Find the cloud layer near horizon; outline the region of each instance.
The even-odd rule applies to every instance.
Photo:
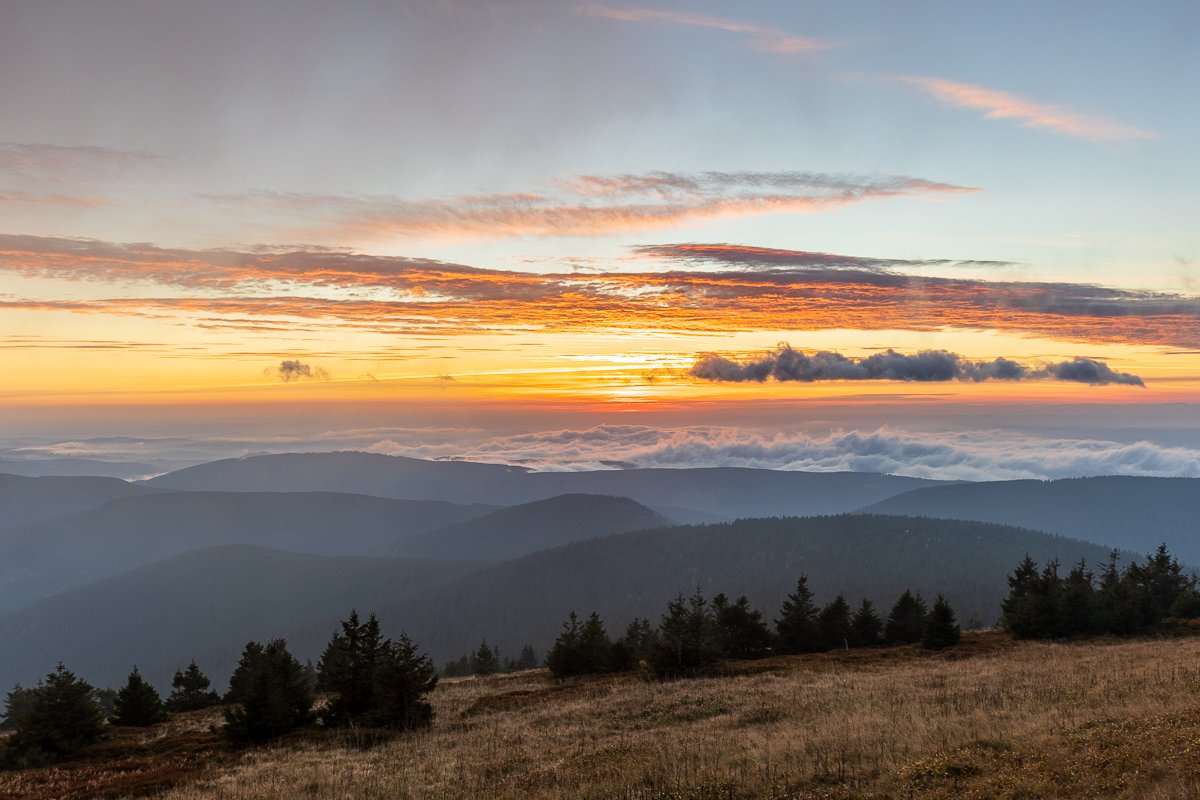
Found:
[[[520,465],[541,470],[613,469],[616,462],[645,468],[744,467],[799,470],[876,472],[946,480],[1050,479],[1113,474],[1159,476],[1200,477],[1200,449],[1149,441],[1115,442],[1096,434],[1051,437],[988,429],[930,432],[887,426],[863,429],[838,429],[827,432],[781,431],[771,432],[720,426],[658,427],[643,425],[601,425],[591,428],[550,430],[495,436],[476,428],[369,428],[271,436],[260,433],[232,439],[132,439],[121,437],[14,445],[0,441],[0,456],[33,460],[67,457],[98,459],[111,462],[155,462],[165,471],[221,458],[267,453],[357,450],[421,458],[451,458]]]
[[[204,324],[251,328],[281,318],[305,320],[309,325],[435,335],[483,333],[656,330],[685,335],[748,331],[809,331],[835,329],[934,331],[949,328],[992,330],[1078,342],[1200,347],[1200,297],[1067,283],[999,281],[914,275],[900,270],[940,265],[944,260],[911,261],[715,244],[652,245],[638,253],[670,268],[658,271],[547,274],[486,269],[425,259],[374,256],[324,249],[187,250],[76,239],[0,235],[0,273],[115,286],[116,295],[97,299],[19,298],[0,300],[0,308],[122,315],[180,314],[203,317]],[[146,284],[172,290],[156,296],[144,290]],[[136,292],[121,291],[130,284],[144,287]]]
[[[1040,438],[995,431],[977,431],[962,433],[926,433],[883,427],[871,431],[837,430],[821,436],[802,433],[765,434],[723,427],[665,429],[634,425],[604,425],[589,429],[550,431],[494,438],[472,446],[420,446],[383,440],[368,448],[374,452],[421,457],[458,457],[470,460],[517,464],[539,469],[578,470],[611,468],[613,461],[641,467],[677,468],[727,466],[795,470],[876,472],[936,479],[965,480],[1049,479],[1112,474],[1200,477],[1200,450],[1140,442],[1129,444],[1093,439]]]
[[[688,373],[692,376],[714,382],[763,382],[769,379],[781,382],[850,381],[883,380],[927,382],[965,381],[969,382],[1041,380],[1052,380],[1096,385],[1119,384],[1145,387],[1142,379],[1133,374],[1114,371],[1101,361],[1078,356],[1068,361],[1030,366],[1002,357],[986,361],[972,360],[946,350],[927,350],[912,354],[899,353],[891,349],[862,358],[851,358],[836,352],[824,351],[808,353],[783,344],[774,350],[759,357],[737,362],[715,353],[701,354]]]

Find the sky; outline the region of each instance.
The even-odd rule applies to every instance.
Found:
[[[430,457],[469,457],[575,469],[615,460],[651,465],[727,464],[820,469],[878,469],[943,477],[1054,476],[1112,471],[1190,475],[1200,470],[1200,235],[1196,212],[1200,8],[1193,3],[602,2],[49,0],[0,6],[0,404],[0,459],[80,455],[173,464],[244,452],[351,447]],[[919,455],[914,444],[950,449]]]

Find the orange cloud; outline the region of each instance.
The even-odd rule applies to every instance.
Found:
[[[1093,141],[1124,141],[1159,138],[1155,133],[1101,117],[1082,114],[1059,107],[1041,103],[1010,93],[965,83],[954,82],[933,77],[901,76],[894,79],[916,87],[949,105],[985,111],[986,119],[1014,119],[1024,127],[1050,130],[1060,134]]]
[[[1200,298],[1078,284],[931,277],[894,271],[903,260],[874,259],[726,245],[685,245],[679,269],[671,271],[537,274],[482,269],[427,260],[384,257],[327,251],[250,252],[165,250],[149,246],[0,235],[0,271],[70,280],[144,281],[190,290],[190,296],[59,301],[31,299],[0,302],[0,307],[130,315],[186,317],[188,324],[252,330],[294,319],[329,328],[440,336],[478,333],[660,331],[699,335],[745,331],[811,331],[836,329],[932,331],[949,328],[995,330],[1076,342],[1130,343],[1200,348]],[[723,265],[739,257],[769,260],[769,268],[700,270],[694,266],[705,258]],[[679,246],[658,246],[660,259]]]
[[[635,8],[615,8],[593,3],[579,6],[579,12],[589,16],[629,22],[654,22],[706,28],[748,35],[755,48],[766,52],[796,54],[821,51],[834,47],[832,43],[809,37],[801,36],[768,26],[716,17],[692,12]]]

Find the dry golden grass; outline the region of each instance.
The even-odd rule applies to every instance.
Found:
[[[0,771],[0,800],[61,800],[65,798],[106,798],[132,795],[143,796],[164,790],[231,759],[232,755],[213,729],[222,722],[220,710],[211,709],[206,711],[174,715],[169,722],[149,728],[114,728],[106,739],[51,767],[16,771]]]
[[[438,717],[433,729],[366,747],[309,739],[247,754],[161,796],[174,800],[274,798],[689,798],[696,800],[765,798],[1136,797],[1173,798],[1200,797],[1200,639],[1052,644],[1011,642],[999,634],[972,634],[961,649],[926,655],[907,648],[763,661],[727,677],[654,683],[627,676],[558,685],[539,672],[482,680],[445,681],[433,696]]]

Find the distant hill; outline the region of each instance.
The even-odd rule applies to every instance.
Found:
[[[616,636],[634,615],[658,620],[668,600],[699,585],[708,593],[744,594],[772,618],[801,573],[806,573],[820,603],[843,591],[854,605],[863,595],[876,601],[884,614],[901,591],[947,592],[964,623],[973,615],[990,624],[1007,589],[1005,578],[1027,551],[1040,561],[1056,556],[1067,564],[1083,557],[1094,563],[1106,557],[1105,548],[1065,538],[985,523],[849,515],[823,518],[743,520],[727,524],[662,528],[591,539],[490,566],[454,561],[315,557],[244,546],[211,548],[176,556],[36,603],[0,619],[0,686],[34,679],[60,659],[90,680],[107,685],[121,680],[134,661],[159,684],[171,669],[194,655],[218,682],[227,678],[246,639],[284,636],[300,658],[316,659],[336,623],[351,607],[378,612],[389,635],[405,629],[440,662],[474,648],[484,636],[512,656],[527,642],[543,653],[552,643],[568,610],[600,612]]]
[[[44,600],[0,619],[0,689],[6,690],[18,681],[27,685],[49,672],[60,659],[99,686],[119,686],[134,664],[161,689],[167,689],[174,670],[195,656],[216,682],[225,682],[246,640],[276,637],[302,619],[313,634],[308,641],[296,642],[311,657],[352,607],[378,606],[382,597],[400,597],[471,570],[474,564],[383,558],[338,558],[304,555],[245,545],[206,548],[177,556]]]
[[[541,550],[604,535],[667,526],[673,522],[648,508],[627,498],[591,495],[561,495],[556,497],[498,510],[483,516],[410,538],[403,543],[401,553],[410,557],[499,560],[510,559]]]
[[[1200,479],[1114,476],[1043,481],[1033,480],[1003,481],[923,488],[868,505],[865,512],[977,520],[1015,525],[1064,535],[1145,554],[1164,542],[1184,564],[1200,566]]]
[[[106,477],[32,477],[0,473],[0,529],[12,527],[57,516],[99,507],[112,500],[127,497],[155,494],[159,491],[151,487]]]
[[[442,462],[355,452],[268,455],[218,461],[155,477],[147,485],[178,490],[235,491],[339,491],[408,499],[425,499],[510,506],[565,494],[595,494],[627,497],[648,506],[665,506],[725,518],[844,513],[912,489],[935,485],[941,482],[896,476],[849,472],[819,473],[736,468],[606,470],[586,472],[532,472],[520,467],[462,462]]]
[[[528,472],[523,468],[453,461],[432,461],[359,452],[335,452],[331,453],[289,453],[220,460],[175,471],[146,481],[150,486],[188,491],[265,492],[301,492],[322,491],[369,495],[399,499],[430,499],[454,502],[478,502],[470,498],[483,486],[494,485],[493,495],[502,497],[511,477]],[[518,498],[498,505],[511,505],[526,500]]]
[[[327,493],[269,493],[157,492],[141,489],[146,494],[115,500],[101,507],[0,531],[0,612],[157,560],[198,548],[226,544],[253,544],[318,555],[394,555],[405,538],[479,516],[494,509],[487,506],[465,506],[433,501],[405,501],[358,495]]]
[[[706,593],[746,594],[754,605],[773,616],[802,572],[822,603],[843,591],[852,604],[866,596],[886,609],[905,588],[923,592],[930,600],[938,590],[947,593],[964,623],[973,615],[989,625],[997,619],[1001,600],[1007,593],[1007,577],[1027,552],[1040,561],[1055,557],[1068,564],[1085,557],[1092,564],[1107,558],[1107,548],[1084,542],[996,524],[869,515],[846,515],[833,517],[754,519],[704,526],[681,526],[592,539],[499,564],[378,609],[385,622],[403,626],[440,659],[459,655],[485,636],[510,654],[527,641],[542,649],[550,645],[568,611],[599,611],[611,627],[621,629],[634,616],[648,616],[656,622],[670,599],[679,591],[689,595],[699,584]]]
[[[128,480],[142,479],[146,476],[161,472],[163,468],[152,464],[132,462],[113,462],[94,459],[67,457],[60,458],[28,459],[0,458],[0,473],[20,475],[30,477],[53,476],[106,477]]]

